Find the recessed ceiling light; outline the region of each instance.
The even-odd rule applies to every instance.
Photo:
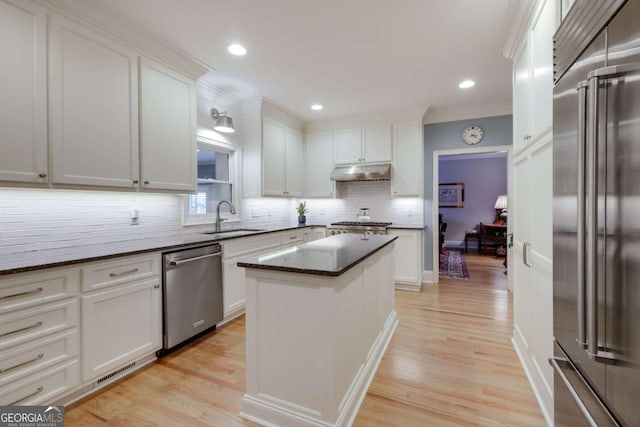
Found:
[[[474,86],[475,86],[475,82],[472,80],[464,80],[459,84],[459,88],[466,89],[470,88]]]
[[[246,47],[245,49],[242,45],[236,44],[230,44],[227,49],[229,53],[230,53],[237,56],[242,56],[246,54],[247,52]]]
[[[314,104],[309,107],[313,110],[318,111],[323,109],[323,106],[319,104]]]

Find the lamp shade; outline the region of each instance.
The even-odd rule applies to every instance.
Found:
[[[507,209],[508,205],[508,200],[507,195],[499,195],[497,199],[495,204],[494,209]]]
[[[233,123],[232,118],[226,115],[220,115],[217,119],[214,128],[216,131],[224,133],[231,133],[236,132]]]

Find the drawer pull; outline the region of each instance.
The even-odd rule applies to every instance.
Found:
[[[134,268],[134,269],[118,273],[110,273],[109,276],[112,277],[118,277],[124,275],[131,274],[136,272],[140,269],[136,268]]]
[[[39,293],[43,291],[43,287],[39,287],[30,291],[24,292],[19,293],[0,297],[0,300],[10,299],[11,298],[22,297]]]
[[[13,366],[4,369],[0,368],[0,373],[4,373],[14,369],[19,368],[26,365],[34,362],[39,360],[43,358],[43,353],[40,353],[34,358],[30,360],[25,361]]]
[[[290,235],[289,240],[294,240],[298,238],[297,236],[291,236]]]
[[[37,388],[36,391],[13,402],[8,405],[8,406],[12,406],[17,404],[20,402],[36,395],[43,391],[43,386],[41,386]]]
[[[43,323],[42,321],[38,321],[38,322],[30,326],[29,326],[19,329],[9,332],[2,333],[1,332],[0,337],[3,337],[23,332],[32,329],[36,328],[42,325]]]

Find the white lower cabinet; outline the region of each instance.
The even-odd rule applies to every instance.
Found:
[[[31,405],[48,404],[56,400],[57,397],[75,388],[79,383],[79,362],[77,358],[69,361],[33,375],[27,376],[18,381],[10,384],[5,387],[0,387],[0,406],[23,405]]]
[[[395,240],[394,253],[394,258],[395,276],[396,287],[402,289],[415,290],[419,291],[421,288],[423,267],[422,264],[423,230],[401,229],[390,229],[388,234],[399,237]]]
[[[145,280],[82,296],[82,346],[83,362],[82,377],[83,381],[89,381],[140,357],[160,349],[162,341],[162,291],[159,277]]]
[[[304,229],[304,241],[305,243],[324,238],[326,237],[326,227],[312,227]]]

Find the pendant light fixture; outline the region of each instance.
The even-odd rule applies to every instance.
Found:
[[[221,113],[215,108],[212,108],[210,111],[211,118],[216,121],[214,126],[214,130],[224,133],[231,133],[235,132],[235,130],[232,119],[226,111]]]

